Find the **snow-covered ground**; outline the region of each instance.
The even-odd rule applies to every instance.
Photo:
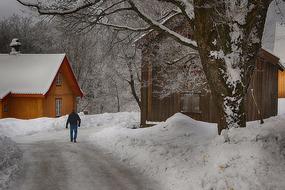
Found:
[[[22,165],[21,163],[22,159],[22,153],[20,149],[16,146],[16,143],[9,138],[7,137],[0,136],[0,189],[5,189],[8,185],[11,180],[20,169]]]
[[[121,160],[139,168],[143,172],[151,176],[161,183],[162,189],[167,190],[184,190],[193,189],[197,190],[202,189],[208,190],[213,189],[223,190],[234,189],[252,190],[271,189],[276,189],[281,190],[285,189],[285,184],[284,180],[285,174],[285,116],[280,116],[266,120],[264,125],[260,126],[257,121],[249,123],[247,128],[243,129],[233,129],[224,132],[222,137],[217,135],[216,125],[196,121],[182,114],[176,114],[165,122],[151,128],[134,130],[116,127],[107,128],[98,133],[93,134],[91,137],[93,141],[121,158]]]
[[[110,113],[95,115],[81,115],[82,119],[82,127],[84,130],[79,131],[79,135],[87,134],[88,141],[119,158],[123,162],[136,168],[144,174],[158,181],[162,190],[184,190],[193,189],[197,190],[202,189],[208,190],[212,189],[222,190],[226,189],[259,190],[266,190],[270,189],[285,190],[285,185],[285,133],[285,115],[278,116],[265,120],[265,124],[261,125],[257,122],[252,122],[248,123],[248,127],[244,129],[233,129],[223,132],[223,135],[219,136],[217,134],[216,124],[205,123],[196,121],[182,114],[176,114],[167,120],[151,128],[139,129],[132,129],[137,127],[139,122],[139,113],[126,113]],[[0,134],[9,136],[17,141],[24,135],[29,135],[30,139],[39,138],[44,138],[46,130],[52,132],[52,138],[60,138],[66,133],[65,128],[65,117],[54,119],[43,118],[34,120],[20,120],[8,119],[0,120]]]
[[[278,98],[278,115],[282,115],[285,114],[285,98]]]

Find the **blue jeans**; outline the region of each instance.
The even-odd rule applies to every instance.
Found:
[[[76,142],[77,134],[77,130],[78,126],[76,125],[71,125],[70,128],[70,137],[71,141],[75,140]]]

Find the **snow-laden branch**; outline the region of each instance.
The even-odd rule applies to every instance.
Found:
[[[99,25],[111,27],[119,30],[127,30],[137,32],[141,32],[150,30],[151,29],[150,25],[149,27],[141,28],[135,28],[127,26],[118,25],[110,23],[108,23],[98,22],[97,24]]]
[[[152,27],[164,32],[168,35],[182,44],[190,47],[194,49],[197,49],[197,45],[196,41],[190,39],[185,37],[174,31],[168,28],[162,24],[157,21],[156,21],[139,9],[132,0],[128,0],[128,1],[130,5],[133,9],[140,17],[141,18]]]
[[[194,8],[193,3],[192,1],[194,0],[159,0],[157,1],[161,1],[173,4],[174,5],[179,8],[186,17],[187,17],[189,21],[193,21],[194,17]]]
[[[25,2],[22,0],[17,0],[19,3],[25,6],[33,8],[36,8],[39,14],[44,15],[65,15],[75,13],[81,10],[92,6],[97,4],[101,2],[101,0],[97,0],[89,1],[82,3],[81,3],[74,7],[69,9],[64,10],[60,10],[54,9],[44,8],[37,3],[31,3]]]

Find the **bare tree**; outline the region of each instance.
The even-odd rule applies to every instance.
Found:
[[[117,39],[118,40],[116,41],[121,43],[116,43],[116,50],[117,48],[116,54],[118,58],[117,61],[121,64],[118,64],[119,67],[123,67],[125,68],[118,69],[117,67],[113,67],[114,71],[121,80],[125,81],[129,85],[130,91],[131,94],[140,109],[141,109],[141,104],[139,89],[141,85],[140,72],[141,71],[140,64],[138,61],[138,56],[137,49],[133,47],[133,42],[137,35],[132,35],[133,33],[128,32],[124,32],[124,36],[123,34],[122,37]],[[123,40],[120,39],[123,38]]]
[[[261,41],[268,7],[272,0],[214,0],[210,1],[206,0],[165,0],[144,2],[133,0],[104,1],[98,0],[63,1],[55,0],[48,4],[43,3],[27,3],[22,0],[18,0],[21,4],[32,7],[37,9],[40,14],[47,15],[51,15],[68,16],[73,15],[77,16],[79,23],[88,27],[98,24],[112,27],[123,30],[142,31],[153,29],[162,31],[180,43],[187,46],[198,50],[206,77],[212,94],[218,107],[220,120],[218,124],[220,133],[222,129],[236,127],[246,127],[246,117],[244,103],[246,93],[254,68],[256,57],[261,46]],[[147,12],[148,8],[153,8],[154,3],[159,3],[169,5],[175,7],[181,14],[185,16],[192,27],[194,36],[189,37],[183,36],[168,28],[158,21],[160,20]],[[114,15],[120,14],[124,12],[133,12],[142,19],[145,23],[142,28],[136,25],[124,25],[120,22],[116,22]]]
[[[33,17],[21,17],[17,15],[14,15],[4,20],[0,20],[0,53],[10,53],[10,48],[9,44],[13,38],[18,38],[22,43],[21,52],[26,53],[38,53],[45,52],[47,53],[53,51],[52,42],[52,37],[53,36],[49,35],[50,31],[47,25],[43,22],[33,22]]]

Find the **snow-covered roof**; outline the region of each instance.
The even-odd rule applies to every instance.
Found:
[[[40,94],[45,95],[48,91],[65,57],[65,54],[20,54],[14,55],[4,54],[0,54],[0,99],[4,98],[8,93],[23,94]]]
[[[284,67],[285,65],[285,26],[280,24],[281,23],[276,23],[275,39],[274,46],[274,54],[280,58],[280,61]]]
[[[0,89],[0,100],[6,97],[10,92],[10,90],[6,89],[2,88],[4,89]]]

